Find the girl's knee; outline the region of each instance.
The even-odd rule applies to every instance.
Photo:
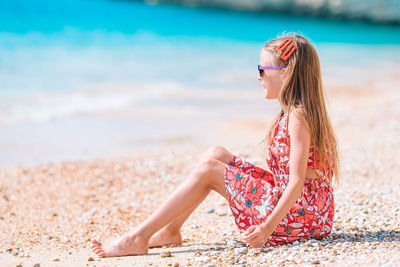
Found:
[[[213,159],[226,163],[231,159],[233,155],[227,150],[224,148],[220,146],[214,145],[216,146],[212,146],[206,150],[201,159],[202,160]]]
[[[225,166],[224,163],[223,163],[218,160],[211,158],[201,160],[194,171],[195,175],[193,176],[195,177],[203,182],[209,183],[213,183],[213,180],[217,177],[223,176]]]
[[[198,166],[196,169],[196,171],[201,173],[204,174],[210,174],[214,172],[216,166],[221,163],[216,159],[214,158],[205,158],[199,162]]]

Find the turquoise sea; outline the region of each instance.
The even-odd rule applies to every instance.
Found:
[[[256,78],[259,53],[265,41],[283,32],[300,32],[312,40],[320,54],[326,85],[343,84],[350,85],[368,81],[372,75],[389,73],[394,69],[400,69],[400,26],[277,14],[245,12],[208,8],[195,8],[170,4],[150,5],[140,1],[75,0],[63,1],[37,0],[16,0],[12,1],[0,1],[0,141],[0,160],[5,164],[28,163],[40,161],[76,158],[78,154],[89,156],[130,151],[145,144],[156,144],[160,137],[171,137],[199,132],[205,120],[216,120],[245,114],[250,115],[262,112],[273,112],[275,105],[266,106],[260,93],[260,102],[247,101],[240,97],[240,93],[263,91]]]

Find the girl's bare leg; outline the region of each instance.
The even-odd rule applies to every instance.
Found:
[[[154,247],[168,245],[182,245],[182,237],[180,231],[181,227],[191,214],[208,194],[210,192],[210,188],[204,195],[197,205],[196,205],[188,211],[176,218],[169,224],[165,226],[154,234],[149,241],[149,248]]]
[[[201,202],[205,199],[208,194],[210,190],[208,190],[204,195],[202,199],[192,208],[188,211],[176,218],[169,224],[165,226],[153,235],[150,239],[149,244],[149,248],[151,247],[162,246],[171,244],[176,245],[182,245],[182,238],[180,230],[184,223]],[[222,147],[218,146],[213,146],[206,151],[200,158],[200,162],[204,160],[211,159],[215,159],[220,161],[224,163],[229,163],[233,156],[231,153]]]
[[[96,254],[104,257],[130,255],[147,254],[149,242],[152,235],[167,225],[173,222],[175,219],[184,214],[200,203],[206,193],[210,190],[214,190],[226,198],[226,194],[224,180],[225,164],[219,160],[213,159],[208,159],[200,162],[194,171],[191,172],[187,180],[183,182],[171,196],[146,220],[135,229],[120,237],[105,244],[102,244],[93,239],[91,247]]]

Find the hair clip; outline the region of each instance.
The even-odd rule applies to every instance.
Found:
[[[286,47],[286,50],[281,54],[280,58],[285,61],[292,55],[297,48],[296,44],[295,44],[291,38],[287,37],[276,49],[277,52],[282,52]]]

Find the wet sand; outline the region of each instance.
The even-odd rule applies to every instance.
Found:
[[[352,87],[332,87],[327,90],[332,121],[339,140],[342,163],[340,185],[335,191],[335,212],[334,229],[330,236],[321,240],[302,241],[293,245],[287,245],[266,249],[247,248],[240,242],[240,233],[235,225],[227,203],[221,196],[212,192],[191,216],[182,228],[183,245],[179,247],[167,247],[150,249],[148,255],[111,258],[99,258],[90,251],[89,240],[94,237],[103,240],[122,234],[141,222],[185,179],[203,152],[211,145],[221,145],[233,153],[255,162],[262,167],[265,163],[261,141],[273,117],[228,119],[204,130],[211,136],[212,143],[203,145],[173,146],[181,140],[171,138],[171,146],[157,151],[140,151],[122,156],[105,157],[88,160],[61,162],[23,166],[4,167],[0,169],[0,266],[32,266],[38,262],[42,266],[179,266],[225,266],[234,264],[248,266],[267,265],[311,265],[315,264],[332,265],[376,265],[387,264],[398,265],[400,261],[400,192],[398,155],[400,151],[400,137],[399,78],[388,79]],[[173,257],[160,257],[162,251],[170,251]]]

